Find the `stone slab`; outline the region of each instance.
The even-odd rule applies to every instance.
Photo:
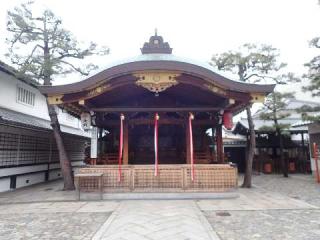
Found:
[[[103,199],[106,200],[187,200],[208,199],[232,199],[240,197],[238,192],[211,193],[195,192],[189,193],[191,192],[185,193],[187,192],[181,193],[138,193],[135,192],[131,193],[111,193],[103,194]],[[83,197],[80,199],[84,199]]]

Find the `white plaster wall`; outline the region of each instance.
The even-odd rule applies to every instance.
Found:
[[[21,167],[3,168],[0,169],[0,177],[4,176],[8,176],[20,174],[42,171],[46,171],[47,169],[47,164],[42,164],[44,165],[25,166]]]
[[[4,179],[0,179],[0,192],[9,191],[10,189],[10,178],[2,178]]]
[[[49,180],[53,180],[57,179],[62,178],[62,174],[60,170],[61,169],[57,170],[59,169],[55,170],[51,170],[49,173]]]
[[[74,168],[83,166],[86,164],[82,161],[73,161],[75,162],[71,162],[72,167]]]
[[[35,166],[30,166],[20,167],[8,168],[0,169],[0,176],[8,176],[8,178],[4,178],[0,179],[0,192],[2,192],[10,190],[10,176],[20,174],[31,173],[29,174],[17,176],[16,181],[16,188],[20,188],[34,184],[44,182],[45,180],[45,172],[47,169],[47,165],[37,165]],[[63,177],[61,172],[59,163],[50,165],[49,180],[53,180],[58,179]],[[73,171],[76,173],[78,172],[80,168],[83,164],[82,160],[78,162],[72,162]],[[29,182],[27,183],[27,179]],[[37,172],[42,171],[44,172]]]
[[[301,134],[291,134],[291,140],[296,141],[302,141],[302,137]],[[305,144],[308,144],[305,142],[309,140],[309,136],[308,133],[305,133],[303,134],[304,138]]]
[[[49,120],[49,117],[46,104],[46,100],[44,96],[39,92],[39,90],[27,84],[4,72],[0,71],[0,107],[6,108],[15,111],[43,119]],[[17,84],[24,88],[34,93],[35,93],[35,106],[30,106],[17,102]],[[64,125],[76,128],[80,128],[81,126],[80,122],[78,119],[71,116],[65,113],[60,109],[58,117],[61,124]]]
[[[49,169],[56,169],[60,168],[60,163],[53,163],[49,165]]]
[[[311,160],[311,168],[313,175],[316,173],[316,163],[314,158],[311,158],[310,162]],[[318,160],[318,170],[320,170],[320,160]]]
[[[39,172],[41,173],[36,173],[25,175],[17,176],[16,183],[16,188],[18,188],[22,187],[27,186],[38,183],[46,181],[45,180],[45,173],[43,172]]]

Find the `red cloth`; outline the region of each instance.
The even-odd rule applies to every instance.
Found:
[[[154,176],[158,176],[158,124],[159,116],[157,112],[155,115],[154,121],[155,119],[154,128],[154,140],[155,156],[155,165]]]
[[[190,154],[191,170],[191,178],[193,182],[195,177],[194,162],[194,157],[193,146],[193,142],[192,125],[192,121],[194,118],[193,114],[191,112],[189,115],[189,136],[190,150]]]
[[[122,113],[120,116],[120,134],[119,145],[119,149],[118,166],[118,180],[120,183],[121,179],[122,171],[121,167],[122,163],[123,147],[123,126],[124,116]]]

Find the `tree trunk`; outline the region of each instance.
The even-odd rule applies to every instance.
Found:
[[[254,125],[251,113],[251,106],[247,106],[249,107],[246,107],[247,116],[249,128],[249,140],[248,153],[246,159],[246,165],[244,179],[242,186],[242,187],[247,188],[251,188],[252,184],[252,166],[253,162],[254,152],[256,145],[256,140],[255,136]]]
[[[57,113],[55,109],[54,105],[50,105],[47,99],[47,107],[49,115],[51,121],[51,125],[56,142],[57,147],[59,155],[59,160],[64,182],[64,190],[73,190],[75,189],[71,163],[69,159],[65,148],[59,123]],[[46,29],[47,18],[45,17],[43,21],[44,27],[44,40],[43,38],[44,44],[43,53],[44,61],[43,65],[44,85],[51,85],[52,64],[50,59],[49,42],[47,28]]]
[[[288,164],[287,159],[284,158],[284,151],[283,153],[284,146],[283,141],[283,137],[281,133],[281,129],[277,128],[276,131],[279,138],[280,157],[281,166],[283,175],[284,177],[288,177]]]
[[[73,190],[75,189],[72,172],[72,167],[65,148],[59,123],[57,114],[54,106],[53,105],[49,105],[47,101],[47,106],[51,122],[52,129],[54,134],[59,155],[59,159],[62,173],[64,182],[64,190]]]

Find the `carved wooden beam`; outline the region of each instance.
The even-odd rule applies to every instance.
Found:
[[[161,108],[154,107],[150,108],[138,107],[106,107],[102,108],[93,108],[90,110],[97,112],[210,112],[217,111],[221,110],[222,107],[173,107],[159,107]]]
[[[138,80],[134,83],[137,85],[145,88],[152,92],[157,93],[162,92],[171,87],[178,84],[178,81],[175,79],[181,74],[174,72],[154,72],[144,71],[142,72],[134,73],[134,75]]]
[[[184,119],[166,119],[160,118],[159,120],[159,124],[162,125],[182,125],[186,123],[186,120]],[[133,119],[129,120],[125,120],[127,121],[129,125],[150,125],[154,124],[154,120],[152,119]],[[217,123],[216,120],[212,119],[206,119],[202,120],[195,120],[193,121],[193,125],[198,126],[211,126],[216,124]],[[117,126],[120,124],[118,120],[104,120],[99,123],[99,126]]]

